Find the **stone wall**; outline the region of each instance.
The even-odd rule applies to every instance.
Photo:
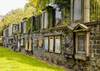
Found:
[[[52,63],[59,65],[68,66],[66,67],[72,68],[75,63],[73,57],[73,52],[74,48],[73,43],[73,33],[68,31],[69,32],[64,33],[66,32],[63,32],[61,40],[62,44],[61,45],[61,53],[57,53],[53,52],[52,53],[48,51],[46,51],[45,52],[44,47],[40,48],[35,46],[33,49],[33,55],[34,55],[39,58],[41,59],[49,62]]]
[[[96,24],[88,26],[90,27],[90,44],[91,54],[90,63],[90,67],[91,71],[100,71],[100,23],[98,23]]]
[[[74,58],[74,53],[75,55],[74,51],[75,47],[74,49],[74,40],[75,38],[72,30],[71,32],[69,29],[65,29],[63,32],[61,31],[57,31],[57,33],[63,33],[62,34],[61,43],[62,41],[61,48],[61,53],[57,53],[53,52],[52,53],[48,51],[46,51],[45,52],[44,47],[37,47],[37,44],[36,43],[38,42],[34,41],[40,38],[43,38],[43,36],[44,35],[40,34],[33,35],[33,38],[34,42],[32,42],[32,47],[33,51],[32,49],[33,55],[34,55],[39,58],[41,59],[49,62],[52,63],[59,65],[61,65],[71,69],[74,71],[99,71],[100,69],[100,24],[97,23],[93,25],[92,24],[88,25],[88,24],[85,26],[89,27],[90,36],[89,40],[90,44],[89,43],[90,47],[89,45],[90,52],[90,56],[89,59],[85,61],[81,60],[78,60]],[[25,53],[25,49],[23,46],[22,51],[23,52]],[[53,35],[55,32],[52,32]]]
[[[74,44],[73,39],[74,41],[73,33],[72,31],[68,32],[63,32],[62,37],[62,41],[61,39],[62,44],[61,51],[63,51],[59,54],[55,53],[51,53],[47,51],[44,50],[44,48],[34,48],[33,53],[36,57],[38,57],[43,60],[47,61],[51,63],[56,63],[54,64],[62,65],[71,69],[74,71],[99,71],[100,69],[100,32],[99,34],[100,30],[100,25],[98,24],[94,24],[96,25],[86,25],[88,26],[90,30],[89,29],[90,33],[90,39],[89,37],[90,44],[89,49],[90,47],[90,56],[88,60],[84,61],[75,59],[74,56]]]
[[[90,34],[91,32],[90,39],[90,45],[92,49],[93,47],[93,51],[94,55],[100,55],[100,25],[96,25],[91,27],[91,31]]]

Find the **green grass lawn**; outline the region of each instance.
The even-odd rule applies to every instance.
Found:
[[[1,48],[0,46],[0,71],[64,71],[64,68],[63,68],[53,65],[48,64],[34,57],[27,56],[23,54],[16,52],[10,51],[12,50],[5,48]]]

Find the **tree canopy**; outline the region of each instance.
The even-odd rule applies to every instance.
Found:
[[[22,20],[22,19],[26,17],[27,18],[31,17],[34,13],[35,9],[33,6],[28,3],[27,3],[24,8],[25,9],[19,9],[13,10],[5,15],[3,19],[1,20],[0,21],[0,27],[2,27],[0,30],[1,31],[2,31],[4,27],[9,25],[12,24],[19,24]]]
[[[31,17],[32,15],[36,15],[42,12],[42,8],[43,10],[45,8],[47,4],[57,2],[55,3],[60,3],[65,4],[63,3],[68,1],[66,0],[26,0],[29,2],[25,5],[24,9],[19,9],[13,10],[10,12],[5,16],[4,17],[1,21],[0,19],[0,27],[4,27],[6,24],[6,26],[10,24],[16,24],[20,23],[22,19],[26,17],[27,18]],[[95,20],[100,19],[100,1],[98,0],[91,0],[90,3],[90,16],[91,20]],[[64,5],[64,7],[69,8],[71,7],[66,7],[66,5],[70,6],[69,3],[70,5],[69,1],[68,3]],[[70,11],[66,11],[64,15],[69,14],[68,12]],[[71,9],[67,9],[65,10],[69,10]],[[1,28],[0,30],[2,30]]]

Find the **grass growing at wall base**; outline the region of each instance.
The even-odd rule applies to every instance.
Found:
[[[64,69],[56,66],[54,65],[52,65],[45,63],[42,61],[34,57],[27,56],[17,52],[14,52],[9,49],[0,47],[0,71],[64,71]]]

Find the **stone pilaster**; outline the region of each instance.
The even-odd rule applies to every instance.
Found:
[[[84,4],[83,2],[84,6],[84,11],[83,9],[84,13],[83,15],[85,15],[83,17],[84,21],[83,22],[85,23],[90,21],[90,0],[84,0]]]

